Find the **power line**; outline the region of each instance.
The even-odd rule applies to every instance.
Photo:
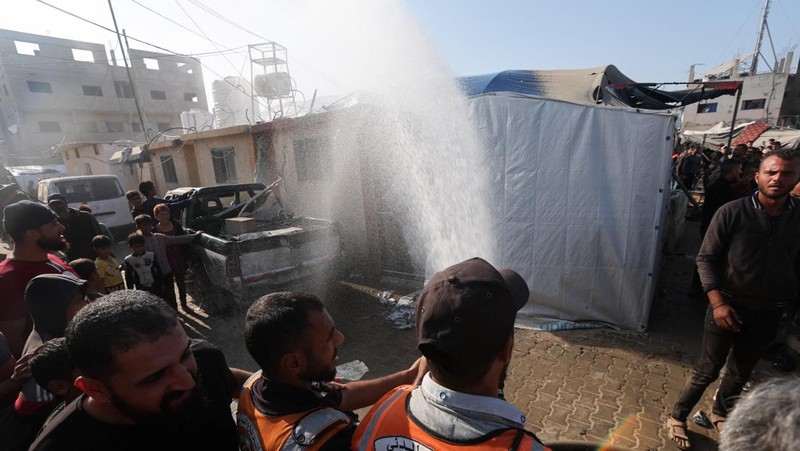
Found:
[[[186,16],[197,28],[208,41],[212,43],[218,50],[217,43],[210,38],[184,8],[180,3],[179,0],[174,0],[176,4]],[[233,69],[235,72],[237,69],[233,63],[225,56],[223,54],[223,57],[226,61]],[[261,106],[265,106],[255,97],[249,96],[254,100]],[[244,77],[240,69],[238,72],[241,78],[245,78]],[[255,111],[253,113],[254,117],[258,116]],[[251,88],[252,91],[252,85]]]
[[[116,34],[114,30],[102,25],[84,18],[78,15],[51,4],[46,2],[43,0],[35,0],[38,2],[78,19],[110,32]],[[225,78],[205,64],[198,60],[199,63],[210,72],[220,78],[224,82],[251,98],[253,98],[253,96],[242,89],[238,86],[225,79]],[[139,39],[128,36],[128,39],[133,40],[158,49],[176,56],[180,56],[189,58],[193,58],[189,55],[179,53]]]
[[[273,40],[260,35],[242,26],[205,5],[198,0],[189,0],[189,1],[205,11],[209,14],[234,27],[265,41],[273,42]],[[339,84],[317,71],[309,65],[296,58],[292,58],[300,64],[323,79],[341,88]]]
[[[208,40],[214,44],[225,47],[223,45],[212,40],[205,34],[201,34],[178,22],[143,4],[136,0],[131,0],[132,2],[164,19],[197,36]],[[226,52],[232,49],[225,49]],[[223,52],[219,49],[216,49],[220,52]],[[193,24],[195,22],[192,20]]]

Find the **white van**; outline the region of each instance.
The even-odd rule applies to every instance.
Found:
[[[122,239],[135,229],[127,199],[119,181],[115,175],[84,175],[45,179],[38,182],[37,197],[41,202],[47,203],[48,196],[55,193],[59,193],[65,196],[70,207],[75,208],[82,204],[88,204],[92,209],[92,213],[98,221],[105,224],[117,239]]]

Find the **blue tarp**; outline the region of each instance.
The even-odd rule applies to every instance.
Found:
[[[459,77],[458,80],[463,91],[470,97],[489,93],[508,92],[536,96],[585,104],[602,104],[643,109],[664,110],[678,107],[728,94],[735,94],[738,82],[726,81],[715,81],[689,85],[688,89],[670,90],[657,89],[661,86],[656,83],[637,83],[623,74],[613,65],[599,67],[569,70],[508,70],[490,74]]]

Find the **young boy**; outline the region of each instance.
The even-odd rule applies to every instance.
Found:
[[[109,292],[125,289],[125,287],[120,265],[113,255],[112,250],[112,241],[106,236],[102,235],[98,235],[93,238],[92,243],[94,249],[98,256],[95,260],[95,265],[102,281],[104,288]]]
[[[177,311],[177,302],[175,294],[173,272],[168,259],[166,249],[168,245],[173,245],[188,244],[203,233],[199,231],[194,234],[178,236],[169,236],[159,233],[152,233],[153,223],[153,219],[147,215],[140,215],[135,218],[135,222],[140,234],[145,241],[145,249],[154,254],[160,274],[160,278],[154,283],[159,286],[160,296],[172,307]]]
[[[82,393],[72,384],[79,375],[70,357],[64,338],[60,337],[48,341],[34,351],[30,361],[30,368],[32,376],[38,385],[56,396],[56,399],[69,403]]]
[[[161,295],[159,282],[161,274],[156,264],[154,253],[146,251],[145,246],[145,237],[137,233],[131,233],[128,238],[128,242],[132,253],[124,258],[125,272],[125,277],[128,289],[137,289],[150,292],[160,297]]]
[[[102,296],[108,293],[103,284],[101,276],[98,272],[94,261],[86,258],[81,258],[70,261],[70,265],[77,272],[79,277],[87,282],[84,288],[84,294],[89,301],[93,301]]]

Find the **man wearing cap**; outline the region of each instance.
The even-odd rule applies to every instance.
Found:
[[[63,337],[68,323],[78,311],[88,304],[85,295],[85,281],[68,274],[44,274],[34,277],[27,286],[25,293],[25,301],[34,324],[33,330],[26,341],[23,351],[23,355],[33,352],[50,339]],[[30,378],[23,387],[14,405],[14,416],[0,427],[0,443],[9,444],[9,449],[26,449],[31,442],[49,414],[57,404],[55,396]]]
[[[53,193],[48,198],[48,205],[58,216],[58,220],[64,227],[63,236],[70,245],[66,252],[67,258],[70,261],[80,258],[86,258],[94,260],[97,256],[92,245],[92,240],[95,236],[103,234],[98,222],[92,214],[69,207],[65,196],[59,193]]]
[[[66,262],[48,252],[61,247],[63,226],[58,222],[55,214],[41,203],[25,200],[8,205],[4,210],[3,222],[4,230],[14,242],[12,257],[0,263],[0,330],[6,337],[12,354],[19,358],[25,341],[33,328],[24,299],[25,289],[30,280],[41,274],[55,274],[70,272],[76,275]]]
[[[509,269],[497,270],[483,259],[473,258],[448,268],[433,277],[420,294],[416,312],[416,324],[418,347],[427,360],[430,372],[425,375],[420,386],[401,386],[388,393],[373,407],[358,427],[352,441],[352,449],[383,451],[398,449],[431,450],[458,448],[532,450],[548,450],[532,433],[525,430],[525,417],[520,410],[497,396],[512,353],[515,314],[528,301],[529,289],[520,275]]]
[[[335,379],[338,348],[344,341],[344,336],[337,328],[320,299],[308,293],[296,292],[279,292],[264,296],[254,302],[247,312],[245,327],[245,342],[249,352],[261,369],[246,381],[239,399],[237,418],[241,450],[269,450],[304,449],[310,451],[341,450],[349,448],[357,417],[352,410],[369,406],[394,387],[415,381],[420,375],[420,366],[424,359],[418,359],[409,369],[376,379],[351,382],[338,386],[328,384]]]

